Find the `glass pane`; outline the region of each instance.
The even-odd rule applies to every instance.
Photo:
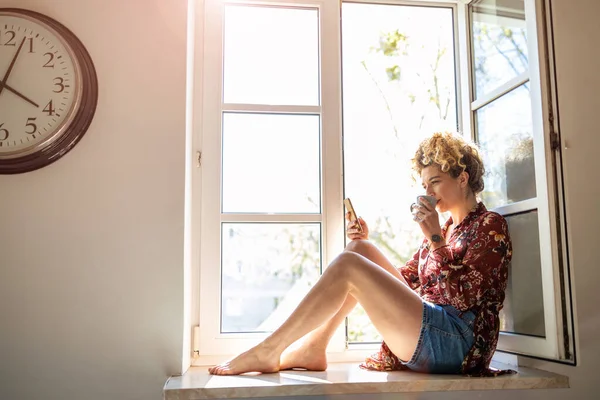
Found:
[[[263,114],[225,113],[223,119],[223,212],[246,213],[320,213],[320,119],[318,115]]]
[[[504,307],[500,314],[502,331],[535,336],[545,337],[545,328],[541,270],[540,249],[537,210],[527,213],[507,217],[513,248],[513,255],[509,271],[508,282]]]
[[[524,4],[524,0],[481,0],[474,3],[471,8],[472,32],[473,41],[472,45],[475,75],[476,98],[489,92],[513,78],[527,71],[528,67],[528,54]]]
[[[271,332],[280,326],[296,307],[309,290],[319,278],[321,266],[320,224],[265,224],[223,223],[222,228],[222,307],[221,333],[246,332]]]
[[[345,194],[351,198],[358,214],[365,218],[371,231],[371,238],[393,263],[400,266],[416,251],[422,235],[416,223],[412,221],[409,206],[422,190],[415,188],[410,173],[409,162],[420,140],[437,130],[457,130],[454,58],[455,54],[452,10],[448,8],[372,4],[342,3],[342,21],[344,162]],[[362,309],[358,307],[349,318],[348,334],[350,342],[365,342],[381,340]]]
[[[319,105],[319,40],[318,11],[314,9],[302,9],[232,5],[225,5],[224,51],[224,102],[230,103],[289,105]]]
[[[476,116],[478,141],[482,150],[485,166],[487,171],[485,177],[485,190],[482,194],[482,199],[489,209],[515,202],[536,197],[536,188],[533,146],[531,107],[529,89],[526,84],[517,88],[477,111]]]

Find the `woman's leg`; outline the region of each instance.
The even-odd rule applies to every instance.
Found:
[[[283,353],[281,358],[280,369],[302,368],[315,371],[321,371],[327,368],[326,350],[331,339],[338,327],[357,304],[357,301],[350,293],[346,298],[342,306],[336,314],[328,321],[316,329],[306,335],[302,340],[299,346],[291,346],[295,348],[289,348]],[[389,272],[403,282],[406,283],[401,274],[385,256],[372,242],[364,240],[352,240],[346,247],[345,251],[350,251],[360,254]]]
[[[348,295],[351,295],[361,303],[369,317],[392,351],[402,359],[410,359],[417,344],[421,325],[422,311],[422,302],[418,295],[392,274],[360,254],[348,251],[339,255],[326,270],[320,279],[281,327],[274,332],[260,344],[230,361],[210,369],[210,373],[223,375],[238,374],[251,371],[266,372],[277,372],[280,368],[280,356],[288,346],[303,336],[330,320],[341,308]]]

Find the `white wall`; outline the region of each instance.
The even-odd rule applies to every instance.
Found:
[[[94,60],[99,80],[99,101],[95,117],[88,132],[73,150],[55,163],[40,170],[16,176],[0,176],[0,400],[57,399],[115,400],[130,399],[160,399],[166,377],[180,372],[183,324],[183,267],[186,17],[187,0],[0,0],[0,7],[20,7],[42,12],[60,21],[79,36]]]
[[[97,114],[88,133],[72,152],[56,163],[37,171],[20,176],[0,176],[0,400],[54,399],[119,400],[132,399],[159,399],[165,378],[180,370],[183,311],[182,303],[185,111],[185,0],[0,0],[0,6],[18,6],[43,12],[65,23],[82,39],[95,60],[101,89]],[[600,107],[600,57],[597,53],[597,17],[600,13],[599,0],[553,0],[553,7],[561,131],[569,146],[564,155],[572,265],[577,304],[579,366],[573,367],[536,361],[530,363],[570,376],[573,389],[365,396],[345,396],[354,399],[507,399],[592,399],[596,388],[600,346],[600,291],[596,287],[600,279],[600,262],[596,256],[598,244],[600,181],[595,163],[600,142],[598,118]]]

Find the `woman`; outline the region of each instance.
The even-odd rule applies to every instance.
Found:
[[[362,364],[363,368],[378,370],[408,369],[427,373],[461,373],[473,375],[490,375],[489,363],[496,347],[499,329],[499,312],[503,303],[511,254],[511,243],[506,222],[501,215],[488,211],[475,197],[483,190],[483,164],[476,147],[458,135],[437,133],[420,143],[413,159],[413,170],[420,176],[427,195],[434,196],[437,202],[434,207],[423,199],[414,211],[414,217],[425,237],[418,251],[406,265],[398,269],[368,240],[369,230],[364,220],[350,221],[347,234],[351,241],[346,248],[329,266],[315,285],[282,326],[258,345],[230,361],[209,369],[210,374],[229,375],[253,371],[270,373],[292,368],[323,370],[327,368],[326,347],[337,327],[358,302],[362,305],[375,327],[384,339],[381,350]],[[441,228],[438,212],[449,212],[451,216]],[[294,350],[285,350],[293,343],[306,335],[300,347]]]

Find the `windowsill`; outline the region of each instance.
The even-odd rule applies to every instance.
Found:
[[[207,367],[191,367],[184,375],[170,378],[164,386],[164,400],[185,400],[215,398],[245,398],[279,396],[323,395],[350,394],[389,393],[490,390],[509,389],[540,389],[569,388],[569,380],[566,376],[531,368],[510,366],[493,362],[492,366],[499,368],[510,368],[518,371],[518,374],[487,378],[472,378],[456,375],[429,375],[405,371],[385,372],[366,371],[359,368],[357,363],[330,363],[327,371],[321,372],[295,371],[284,371],[274,374],[266,374],[235,376],[213,376],[208,374]]]

